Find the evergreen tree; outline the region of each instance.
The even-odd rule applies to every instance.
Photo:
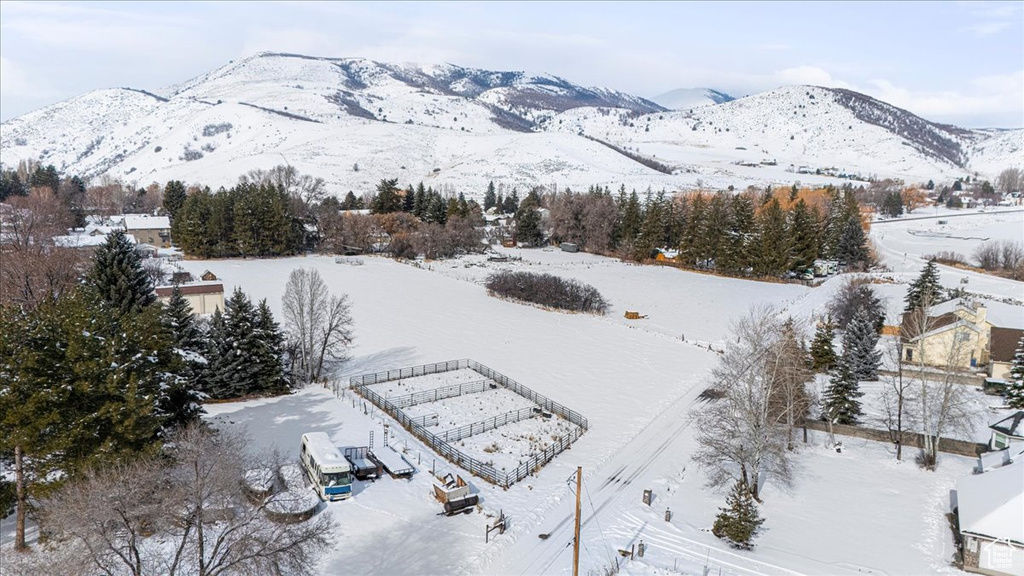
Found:
[[[180,359],[179,363],[182,367],[176,380],[165,390],[159,406],[162,413],[166,414],[167,420],[164,427],[171,428],[179,427],[197,419],[201,413],[200,381],[206,360],[204,354],[206,347],[202,332],[197,324],[190,305],[181,294],[179,287],[175,286],[168,304],[163,308],[162,321],[170,335],[174,350]]]
[[[12,196],[22,196],[27,195],[28,191],[22,182],[17,172],[12,170],[2,170],[0,173],[0,203]]]
[[[773,197],[762,209],[758,219],[759,246],[758,255],[754,268],[756,273],[765,276],[780,276],[785,272],[788,266],[790,245],[790,239],[787,233],[786,216],[777,199]]]
[[[823,395],[822,418],[836,424],[852,425],[857,423],[857,419],[862,413],[860,402],[856,399],[864,395],[859,389],[859,382],[849,368],[846,357],[844,356],[839,359],[835,371],[831,374],[830,382]]]
[[[129,241],[124,231],[116,230],[107,236],[106,241],[96,249],[93,267],[90,277],[90,283],[96,290],[100,298],[107,302],[116,313],[121,315],[139,312],[153,303],[155,298],[150,278],[142,268],[141,259],[133,244]]]
[[[415,207],[415,191],[411,184],[410,184],[402,196],[402,211],[412,214]]]
[[[905,301],[905,312],[909,313],[924,305],[931,306],[938,303],[941,292],[941,288],[936,261],[932,259],[927,262],[918,278],[909,286]]]
[[[830,317],[826,316],[817,326],[811,347],[812,367],[815,371],[829,371],[836,362],[836,356],[833,345],[834,337],[834,326]]]
[[[756,504],[746,483],[738,480],[734,485],[726,501],[726,508],[720,508],[711,532],[719,538],[726,540],[734,547],[742,549],[751,549],[753,539],[764,520],[760,516]]]
[[[254,361],[259,367],[257,390],[264,393],[282,393],[286,388],[286,382],[284,376],[282,359],[284,351],[284,335],[273,315],[265,298],[259,304],[256,311],[256,353]]]
[[[165,185],[164,192],[163,207],[170,216],[172,220],[176,218],[179,212],[184,205],[187,197],[185,186],[181,181],[175,180],[171,180]]]
[[[376,189],[376,194],[370,204],[370,209],[376,214],[385,214],[400,211],[402,204],[401,196],[397,192],[397,179],[382,179]]]
[[[542,227],[541,214],[533,205],[524,205],[516,215],[515,220],[517,241],[533,246],[538,246],[544,241],[544,233]]]
[[[686,266],[693,266],[706,258],[702,238],[705,229],[704,224],[706,220],[707,202],[705,195],[700,192],[695,192],[688,197],[687,208],[688,215],[687,224],[683,231],[679,249],[679,258]]]
[[[867,243],[867,239],[861,224],[859,216],[854,215],[847,220],[845,226],[839,239],[835,255],[838,260],[850,266],[858,266],[867,261],[868,257]]]
[[[202,257],[208,257],[213,250],[208,244],[208,234],[206,227],[210,212],[210,195],[208,190],[200,190],[187,198],[171,223],[171,232],[175,245],[182,249],[186,254]]]
[[[362,203],[360,199],[358,199],[352,191],[349,191],[344,198],[340,206],[340,210],[356,210],[362,208]]]
[[[38,164],[29,179],[31,187],[42,187],[49,188],[54,195],[58,192],[60,185],[60,177],[56,169],[52,164],[44,167],[40,164]]]
[[[792,244],[790,249],[789,270],[802,272],[812,267],[818,256],[819,243],[816,218],[803,199],[799,199],[795,205],[790,215],[789,224],[789,236]]]
[[[416,190],[413,203],[413,209],[412,213],[417,217],[423,219],[429,206],[429,202],[423,182],[420,182],[417,187]]]
[[[1008,376],[1008,384],[1006,394],[1006,400],[1008,407],[1016,409],[1024,409],[1024,337],[1022,337],[1018,343],[1010,372]]]
[[[504,199],[503,212],[507,214],[514,214],[519,210],[520,201],[516,190],[514,187],[511,194]]]
[[[703,232],[699,239],[699,260],[708,262],[718,269],[720,258],[726,250],[725,245],[726,232],[730,229],[731,206],[732,194],[723,191],[712,196],[705,212],[704,221],[701,226]]]
[[[874,321],[865,310],[860,310],[852,319],[843,334],[843,361],[856,381],[872,381],[878,379],[878,372],[881,362],[881,351],[876,350],[879,335],[874,326]]]
[[[237,287],[235,291],[225,304],[225,312],[221,315],[218,308],[211,321],[210,336],[211,347],[207,352],[207,367],[204,379],[204,391],[213,398],[233,398],[261,392],[261,367],[258,362],[260,358],[260,334],[257,328],[259,322],[258,313],[247,296]]]
[[[893,218],[897,217],[903,214],[903,202],[902,197],[897,190],[886,195],[882,202],[881,211],[882,214]]]
[[[621,224],[621,241],[631,245],[636,241],[643,223],[643,217],[642,210],[639,198],[635,190],[629,195],[625,204],[620,204]]]
[[[429,199],[427,209],[424,215],[424,221],[432,223],[436,223],[443,226],[447,220],[447,204],[439,193],[435,193],[428,194]]]
[[[496,196],[494,182],[490,181],[488,185],[487,190],[484,197],[484,202],[483,207],[486,212],[488,210],[496,205]]]

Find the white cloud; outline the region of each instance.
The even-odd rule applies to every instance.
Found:
[[[979,77],[960,85],[961,90],[951,90],[933,91],[913,90],[898,86],[885,79],[872,79],[862,91],[888,103],[908,110],[927,119],[950,122],[979,121],[986,122],[1001,121],[1008,127],[1020,127],[1024,122],[1021,104],[1024,100],[1024,70],[1008,74]]]
[[[41,80],[31,78],[29,73],[6,57],[0,55],[0,95],[5,99],[14,98],[23,99],[48,100],[60,95],[58,91]]]
[[[800,66],[779,70],[770,76],[773,82],[777,85],[814,85],[826,87],[845,88],[852,88],[849,84],[833,77],[830,73],[823,69],[815,66],[802,65]]]
[[[1004,20],[1002,21],[996,21],[979,23],[969,26],[964,29],[965,32],[969,32],[979,36],[986,36],[993,35],[1010,28],[1011,24],[1009,21]]]

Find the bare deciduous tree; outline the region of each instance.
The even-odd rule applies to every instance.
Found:
[[[5,239],[0,258],[2,270],[0,274],[0,304],[33,307],[47,299],[54,299],[75,286],[87,261],[87,254],[75,248],[61,246],[54,242],[54,236],[66,234],[72,220],[70,212],[50,190],[45,188],[35,188],[27,197],[12,197],[6,205],[10,208],[0,222],[0,232]]]
[[[331,544],[334,521],[324,513],[302,523],[274,523],[263,512],[277,497],[288,498],[287,492],[275,494],[262,501],[250,500],[243,491],[241,479],[247,469],[277,460],[270,454],[248,456],[246,438],[238,432],[216,432],[197,424],[177,431],[168,441],[165,459],[149,459],[88,474],[43,503],[42,520],[52,539],[48,549],[73,550],[62,566],[64,573],[96,573],[139,576],[150,574],[216,576],[231,574],[316,574],[318,556]],[[38,558],[40,564],[46,564],[46,558]]]
[[[350,305],[347,295],[333,296],[317,270],[300,268],[291,272],[282,301],[286,329],[298,353],[298,364],[303,380],[307,384],[321,380],[326,366],[347,361],[346,351],[353,339]]]
[[[972,329],[963,322],[956,320],[943,336],[937,336],[930,346],[921,340],[911,358],[904,356],[903,360],[914,379],[919,428],[924,437],[924,444],[921,462],[925,468],[935,469],[942,438],[951,433],[971,433],[973,426],[970,396],[967,388],[958,382],[959,372],[971,357]],[[920,307],[905,316],[902,329],[903,335],[908,341],[932,332],[939,327],[938,319],[929,315],[933,303],[931,295],[924,295]]]
[[[880,400],[882,409],[880,418],[882,423],[889,432],[890,437],[896,448],[896,460],[902,460],[902,450],[904,442],[904,434],[913,429],[916,423],[914,407],[916,403],[915,392],[918,386],[917,382],[910,376],[904,376],[902,360],[903,354],[903,343],[902,338],[898,336],[887,348],[888,363],[896,368],[895,373],[883,375],[881,379],[883,384]]]
[[[735,480],[746,484],[754,498],[760,500],[760,490],[765,480],[772,478],[785,487],[792,483],[792,467],[789,437],[786,425],[787,417],[798,408],[780,410],[778,398],[785,397],[781,388],[789,379],[783,374],[792,361],[788,359],[789,347],[778,344],[785,328],[774,309],[756,308],[733,324],[733,337],[712,374],[713,380],[708,403],[695,412],[698,449],[692,458],[708,472],[709,486],[724,486]]]

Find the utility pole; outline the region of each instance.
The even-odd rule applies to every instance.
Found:
[[[581,494],[581,485],[582,467],[578,466],[576,474],[576,499],[575,522],[574,550],[573,555],[573,576],[579,576],[579,559],[580,537]]]

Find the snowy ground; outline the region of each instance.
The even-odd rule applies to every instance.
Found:
[[[487,380],[480,374],[471,369],[466,368],[447,372],[400,379],[366,386],[368,389],[385,397],[397,396],[435,389],[456,384],[462,384]]]
[[[580,465],[584,470],[583,573],[598,573],[615,561],[615,551],[643,539],[651,546],[644,560],[627,564],[625,574],[700,573],[705,561],[724,574],[950,573],[951,536],[942,516],[956,478],[970,472],[973,460],[943,454],[938,473],[921,472],[911,463],[896,465],[887,446],[850,439],[843,455],[825,450],[817,437],[797,456],[799,471],[790,491],[769,483],[765,493],[765,530],[754,552],[734,552],[707,532],[725,494],[706,490],[703,476],[689,460],[694,448],[689,414],[718,355],[706,346],[719,347],[728,333],[728,322],[753,304],[769,303],[807,319],[819,313],[842,279],[833,279],[818,288],[727,279],[668,268],[635,266],[591,255],[512,249],[522,263],[488,263],[472,258],[410,266],[379,258],[366,258],[364,267],[340,266],[328,258],[183,262],[191,271],[213,270],[231,290],[236,284],[279,311],[284,279],[294,267],[315,266],[334,291],[351,295],[357,340],[354,359],[340,376],[464,357],[474,358],[588,417],[591,429],[573,446],[533,476],[504,491],[471,478],[482,512],[451,518],[437,516],[440,507],[430,496],[430,468],[450,467],[395,425],[390,440],[420,469],[411,481],[384,480],[357,486],[355,499],[327,506],[341,520],[340,543],[325,561],[324,572],[463,574],[562,574],[570,572],[573,498],[566,481]],[[365,444],[372,429],[380,446],[384,416],[350,393],[339,400],[322,390],[306,390],[291,397],[212,407],[216,421],[248,424],[257,446],[276,445],[295,451],[303,431],[325,431],[341,446]],[[595,286],[611,301],[612,309],[605,317],[553,312],[490,297],[480,284],[487,273],[506,265],[574,277]],[[500,510],[511,517],[510,529],[485,546],[483,529]],[[516,430],[510,427],[469,438],[480,448],[509,441],[500,435]],[[629,308],[650,316],[646,320],[626,321],[621,313]],[[643,489],[655,489],[655,504],[649,508],[640,503]],[[891,284],[892,298],[900,302],[905,285]],[[663,519],[666,506],[675,514],[670,524]]]

